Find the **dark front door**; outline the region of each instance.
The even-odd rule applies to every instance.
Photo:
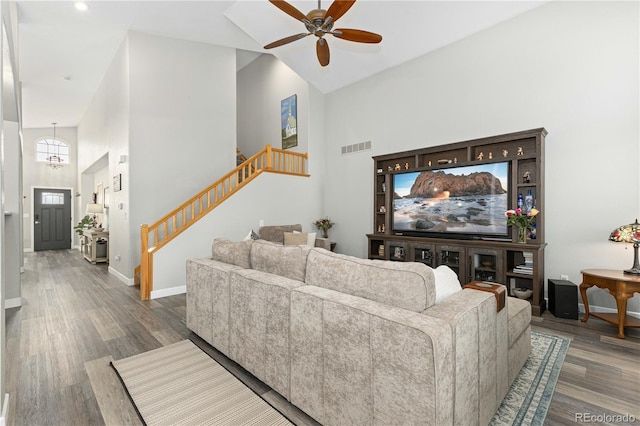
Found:
[[[72,236],[71,231],[71,190],[44,189],[34,189],[34,251],[65,249],[70,249]]]

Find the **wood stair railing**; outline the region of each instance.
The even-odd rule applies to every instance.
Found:
[[[172,240],[263,172],[277,173],[308,177],[307,168],[308,154],[293,152],[277,149],[267,145],[264,149],[252,156],[230,172],[165,216],[152,225],[142,224],[141,229],[141,264],[134,269],[134,283],[140,285],[141,300],[146,300],[150,299],[153,283],[153,254]]]

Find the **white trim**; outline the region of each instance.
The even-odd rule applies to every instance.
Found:
[[[618,312],[616,308],[612,308],[596,306],[590,304],[589,307],[590,312],[601,313],[612,313],[616,314]],[[640,312],[628,311],[627,309],[627,315],[640,319]],[[578,308],[580,313],[584,313],[585,311],[583,303],[579,303]]]
[[[108,272],[113,275],[121,281],[129,286],[134,286],[134,280],[135,279],[126,277],[126,276],[115,269],[113,267],[109,266],[108,268]]]
[[[22,306],[22,297],[17,297],[19,298],[5,299],[5,309],[20,307]]]
[[[171,296],[186,293],[186,285],[182,286],[164,289],[156,290],[151,291],[150,299],[154,299]]]

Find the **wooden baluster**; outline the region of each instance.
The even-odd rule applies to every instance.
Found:
[[[150,268],[148,245],[148,225],[144,223],[141,227],[141,258],[140,281],[140,291],[142,300],[148,300],[150,295],[146,294],[149,292],[149,280]]]
[[[270,170],[272,167],[272,149],[271,145],[267,145],[266,148],[266,170]]]

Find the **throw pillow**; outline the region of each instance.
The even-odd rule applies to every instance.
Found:
[[[462,290],[461,285],[456,274],[452,269],[445,265],[441,265],[434,269],[433,269],[435,281],[436,293],[436,297],[435,302],[436,304],[450,296]]]
[[[308,237],[306,233],[284,232],[284,245],[308,245],[307,240],[308,242]]]
[[[307,240],[306,245],[313,247],[315,246],[315,242],[317,235],[316,233],[307,233]],[[293,233],[302,233],[299,231],[295,231],[294,229]]]
[[[244,238],[245,242],[247,240],[255,240],[259,239],[259,235],[253,230],[251,230],[248,235]]]

